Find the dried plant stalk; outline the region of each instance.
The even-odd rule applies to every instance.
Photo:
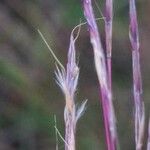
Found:
[[[91,0],[83,0],[84,14],[88,24],[89,28],[91,43],[93,47],[94,54],[94,58],[96,70],[99,82],[101,94],[102,96],[102,102],[103,114],[105,130],[105,134],[107,143],[107,149],[110,150],[115,150],[117,146],[117,136],[116,127],[114,110],[112,100],[112,95],[109,85],[108,75],[106,62],[103,48],[101,42],[100,36],[99,34],[97,25],[95,21],[95,17],[93,11]]]
[[[129,12],[130,18],[130,22],[129,35],[132,48],[132,60],[133,78],[133,90],[134,96],[135,114],[135,136],[136,150],[140,150],[142,149],[144,134],[145,115],[144,104],[142,98],[142,83],[140,66],[140,62],[139,45],[139,36],[137,19],[137,15],[136,11],[135,0],[129,0],[130,7]]]
[[[106,53],[107,61],[108,77],[110,90],[111,90],[112,82],[112,64],[111,60],[112,56],[112,31],[113,15],[113,0],[106,0],[105,7],[105,28],[106,44]]]

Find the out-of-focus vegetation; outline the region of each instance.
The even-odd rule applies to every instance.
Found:
[[[64,134],[63,114],[64,104],[64,97],[55,83],[55,78],[54,74],[55,66],[55,62],[37,32],[37,29],[40,29],[56,54],[65,65],[66,57],[69,44],[69,35],[73,27],[78,24],[80,18],[84,21],[82,10],[81,1],[73,0],[1,0],[0,3],[0,149],[3,150],[55,150],[54,113],[57,117],[57,126],[62,135]],[[118,131],[119,132],[120,146],[121,150],[134,150],[133,109],[132,87],[131,60],[130,46],[128,36],[128,4],[126,0],[116,0],[114,3],[114,13],[113,58],[113,84],[114,102],[116,110]],[[98,85],[93,63],[93,55],[86,26],[83,26],[79,39],[76,46],[79,59],[79,63],[81,70],[77,99],[80,100],[87,98],[89,99],[87,109],[84,115],[78,123],[77,132],[77,150],[96,150],[105,148],[102,118],[98,94]],[[144,84],[144,99],[146,106],[146,114],[149,114],[150,102],[149,100],[150,96],[149,92],[150,88],[150,68],[149,61],[150,53],[149,49],[150,31],[150,21],[149,17],[150,1],[146,0],[137,0],[138,9],[141,47],[141,65]],[[101,20],[99,24],[104,43],[103,21]],[[102,0],[97,0],[102,11],[104,3]],[[64,150],[63,143],[59,138],[59,148]],[[101,17],[97,7],[95,6],[96,17]]]

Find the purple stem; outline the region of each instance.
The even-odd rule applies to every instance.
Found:
[[[140,66],[140,62],[139,45],[139,35],[138,30],[137,15],[136,11],[135,0],[129,0],[130,7],[129,12],[130,18],[130,22],[129,35],[132,48],[132,60],[133,78],[133,87],[135,111],[135,134],[136,150],[140,150],[142,149],[144,133],[144,123],[145,118],[144,105],[142,98],[142,83]]]
[[[112,88],[112,64],[111,60],[112,54],[112,30],[113,14],[113,0],[106,0],[105,7],[105,28],[106,44],[106,49],[107,65],[108,73],[109,87],[111,91]]]
[[[117,145],[117,135],[116,130],[115,117],[113,105],[112,100],[112,94],[110,88],[109,89],[108,73],[104,52],[101,42],[100,36],[99,34],[97,25],[95,19],[91,2],[91,0],[83,0],[84,14],[88,24],[89,28],[91,43],[93,47],[94,54],[94,58],[96,70],[99,82],[102,99],[102,105],[104,122],[105,130],[105,135],[106,139],[107,147],[108,150],[115,150]]]

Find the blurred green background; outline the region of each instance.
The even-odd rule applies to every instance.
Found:
[[[74,26],[78,24],[80,19],[85,22],[83,15],[82,8],[80,0],[0,0],[0,150],[55,150],[55,145],[54,114],[57,118],[57,126],[60,132],[64,135],[64,124],[63,120],[64,98],[59,88],[55,82],[55,62],[45,45],[38,34],[36,29],[40,29],[56,54],[63,64],[65,64],[69,42],[69,35]],[[134,131],[133,108],[131,58],[131,49],[128,36],[128,4],[127,0],[114,0],[114,18],[113,41],[113,96],[116,113],[118,130],[121,150],[134,150]],[[104,134],[103,128],[101,107],[98,90],[98,84],[93,62],[93,54],[87,29],[87,26],[83,26],[81,32],[80,36],[76,44],[77,54],[79,60],[80,72],[79,84],[76,98],[79,104],[83,99],[88,99],[88,105],[85,113],[78,123],[77,130],[77,150],[94,150],[105,149]],[[150,4],[150,0],[137,0],[141,47],[141,66],[143,79],[144,95],[144,99],[146,107],[146,118],[148,118],[150,103],[149,99],[150,97],[150,53],[149,49],[150,45],[150,19],[149,14]],[[104,22],[102,20],[98,22],[100,28],[102,39],[104,45]],[[100,12],[93,1],[96,17],[101,17]],[[103,12],[104,1],[100,0],[96,0]],[[59,150],[64,149],[64,143],[59,138]]]

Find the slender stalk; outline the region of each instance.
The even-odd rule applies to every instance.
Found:
[[[135,0],[129,0],[130,8],[129,7],[130,22],[129,35],[132,48],[132,61],[133,79],[133,91],[134,99],[135,115],[134,113],[135,121],[135,136],[136,150],[140,150],[142,149],[144,133],[144,125],[145,119],[144,104],[142,98],[142,83],[140,66],[140,62],[139,45],[139,35],[138,28],[137,15],[136,11]]]
[[[105,28],[106,44],[106,53],[107,61],[108,77],[110,90],[111,90],[112,82],[112,64],[111,60],[112,56],[112,30],[113,14],[113,0],[106,0],[105,7]]]
[[[99,82],[102,99],[102,105],[104,122],[105,130],[105,134],[107,145],[107,149],[110,150],[115,150],[117,145],[117,135],[116,130],[115,117],[113,105],[112,100],[112,95],[111,91],[109,87],[108,75],[106,62],[103,48],[101,42],[100,36],[99,34],[97,25],[95,19],[91,2],[91,0],[83,0],[84,14],[86,19],[88,23],[90,35],[91,43],[93,47],[94,54],[94,58],[96,70]]]

